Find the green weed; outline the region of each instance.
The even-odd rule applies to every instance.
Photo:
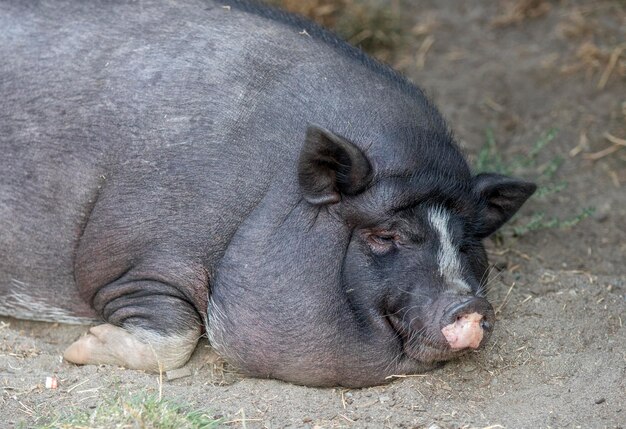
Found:
[[[128,397],[117,397],[106,401],[93,410],[88,412],[81,410],[70,410],[66,415],[56,418],[50,423],[35,427],[39,429],[71,429],[130,428],[153,429],[207,429],[216,428],[220,425],[221,421],[212,418],[204,412],[196,410],[191,410],[187,407],[167,400],[159,399],[154,395],[135,395]]]

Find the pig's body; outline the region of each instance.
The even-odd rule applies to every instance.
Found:
[[[80,363],[114,363],[142,369],[183,365],[205,326],[212,346],[245,372],[311,384],[365,385],[382,382],[388,374],[423,370],[456,354],[441,332],[449,307],[471,301],[471,310],[491,323],[492,312],[479,290],[486,263],[480,240],[512,215],[534,189],[528,184],[503,178],[474,179],[436,111],[413,85],[306,21],[237,2],[185,1],[94,4],[76,1],[32,2],[0,1],[0,213],[0,314],[37,320],[81,322],[100,318],[107,322],[69,348],[65,358]],[[426,359],[412,332],[427,328],[408,326],[420,317],[408,313],[413,301],[439,304],[442,289],[457,297],[435,306],[442,326],[433,326],[443,349]],[[425,225],[421,240],[414,240],[415,231],[370,239],[373,230],[406,210],[410,225]],[[494,214],[485,213],[493,186],[512,188],[512,202]],[[419,242],[430,243],[402,265],[389,260],[391,239],[395,256]],[[469,256],[462,256],[454,227],[472,235]],[[362,274],[378,264],[372,255],[387,256],[388,274]],[[355,295],[354,282],[374,284]],[[130,352],[123,340],[135,341],[138,352]],[[396,312],[403,317],[388,321],[385,317]]]

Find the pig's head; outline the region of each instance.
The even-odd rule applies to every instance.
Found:
[[[446,134],[432,137],[443,144],[423,149],[423,158],[378,156],[375,147],[367,150],[330,131],[311,126],[297,164],[297,198],[286,198],[287,192],[270,193],[239,230],[219,267],[209,307],[208,335],[214,347],[243,371],[256,376],[269,376],[304,384],[361,386],[382,383],[389,375],[424,371],[465,352],[483,347],[494,327],[495,317],[493,308],[486,299],[487,257],[481,241],[508,220],[535,190],[534,184],[495,174],[472,175],[463,158]]]

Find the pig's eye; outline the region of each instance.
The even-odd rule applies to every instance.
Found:
[[[365,233],[365,240],[367,244],[374,253],[379,254],[383,254],[387,253],[393,249],[399,244],[400,240],[400,236],[396,233],[392,231],[369,231]]]

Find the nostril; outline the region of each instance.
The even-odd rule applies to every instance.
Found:
[[[483,315],[483,318],[480,323],[480,327],[485,331],[491,331],[492,327],[492,324],[485,319]]]

